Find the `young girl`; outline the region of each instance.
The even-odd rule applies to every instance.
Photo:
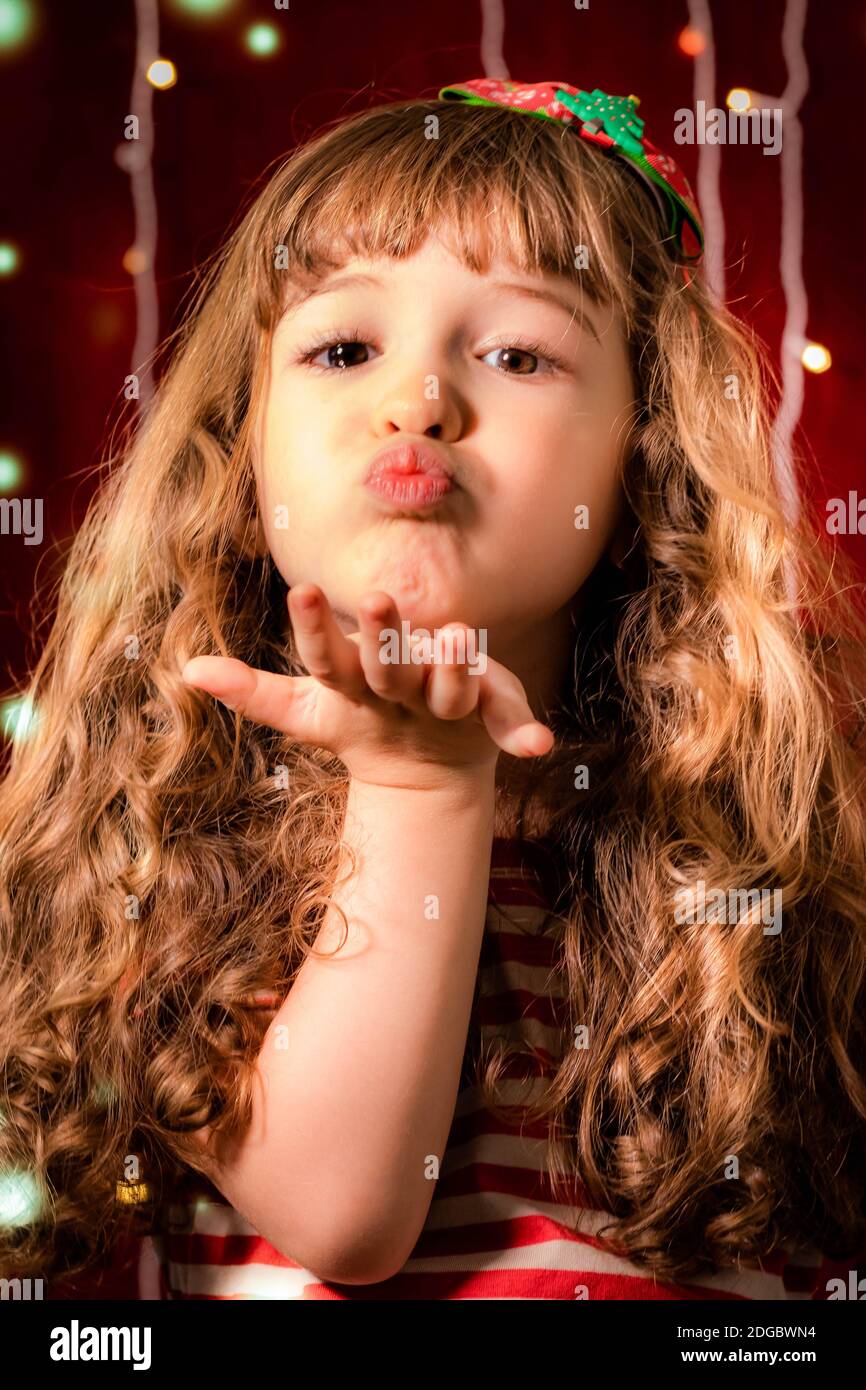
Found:
[[[701,226],[681,172],[643,137],[634,101],[562,85],[478,81],[428,99],[381,106],[328,128],[278,169],[206,273],[152,410],[100,491],[68,559],[53,629],[28,688],[29,732],[16,741],[0,802],[2,1100],[0,1274],[61,1277],[90,1269],[123,1237],[153,1235],[166,1296],[185,1298],[823,1298],[840,1296],[866,1245],[864,626],[838,556],[832,570],[811,526],[786,522],[772,481],[769,366],[749,332],[710,296],[694,254]]]

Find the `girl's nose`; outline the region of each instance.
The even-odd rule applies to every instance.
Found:
[[[462,428],[462,409],[453,388],[444,388],[438,376],[431,374],[426,376],[403,378],[399,385],[384,393],[372,411],[372,425],[374,434],[382,436],[399,431],[440,439],[452,439],[458,437]]]

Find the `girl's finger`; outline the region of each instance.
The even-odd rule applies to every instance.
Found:
[[[237,659],[203,655],[187,661],[180,674],[187,684],[208,692],[232,709],[261,724],[269,726],[304,741],[301,712],[308,699],[313,684],[310,678],[285,676],[258,670]]]
[[[428,707],[436,717],[446,720],[458,720],[464,718],[475,709],[479,698],[479,677],[470,675],[466,656],[460,661],[447,659],[454,656],[456,642],[446,634],[450,631],[459,639],[460,631],[469,631],[465,624],[451,622],[440,633],[440,640],[436,646],[436,661],[428,678],[424,693]]]
[[[368,687],[379,697],[388,701],[413,705],[422,697],[426,673],[425,664],[402,661],[402,630],[399,612],[392,598],[383,591],[374,591],[364,597],[359,606],[358,617],[360,636],[359,650],[361,664]],[[387,629],[396,635],[399,660],[388,661],[389,650],[381,635]]]
[[[499,664],[490,663],[486,672],[477,678],[480,686],[478,705],[480,715],[492,740],[506,752],[518,757],[542,756],[551,751],[556,739],[547,726],[535,719],[519,679]]]
[[[326,596],[316,584],[306,583],[289,589],[288,604],[293,633],[299,656],[310,675],[322,684],[354,699],[360,700],[366,694],[367,686],[357,646],[349,641],[338,626]]]

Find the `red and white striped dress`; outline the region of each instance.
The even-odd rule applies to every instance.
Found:
[[[730,1269],[677,1284],[658,1281],[636,1266],[601,1249],[595,1235],[610,1215],[594,1207],[581,1187],[574,1188],[574,1207],[555,1204],[547,1178],[543,1126],[504,1122],[483,1106],[478,1089],[464,1077],[428,1218],[410,1258],[395,1276],[372,1286],[328,1284],[278,1252],[203,1177],[192,1173],[172,1194],[166,1226],[154,1240],[162,1297],[169,1299],[665,1299],[826,1299],[828,1278],[848,1278],[848,1269],[823,1260],[816,1251],[764,1261],[764,1269]],[[563,920],[549,917],[539,847],[528,841],[494,840],[487,914],[472,1016],[482,1038],[502,1035],[532,1044],[539,1061],[528,1081],[525,1059],[515,1080],[499,1083],[505,1102],[546,1085],[565,1036],[557,1020],[556,946]]]

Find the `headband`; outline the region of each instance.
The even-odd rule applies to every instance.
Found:
[[[643,137],[644,121],[636,115],[639,97],[611,96],[598,89],[588,92],[564,83],[522,83],[492,78],[480,78],[441,88],[437,99],[478,105],[501,106],[570,126],[583,138],[625,160],[641,177],[654,196],[663,214],[671,244],[683,261],[697,264],[703,252],[704,240],[698,207],[688,180],[675,161]],[[687,250],[687,237],[693,249]]]

